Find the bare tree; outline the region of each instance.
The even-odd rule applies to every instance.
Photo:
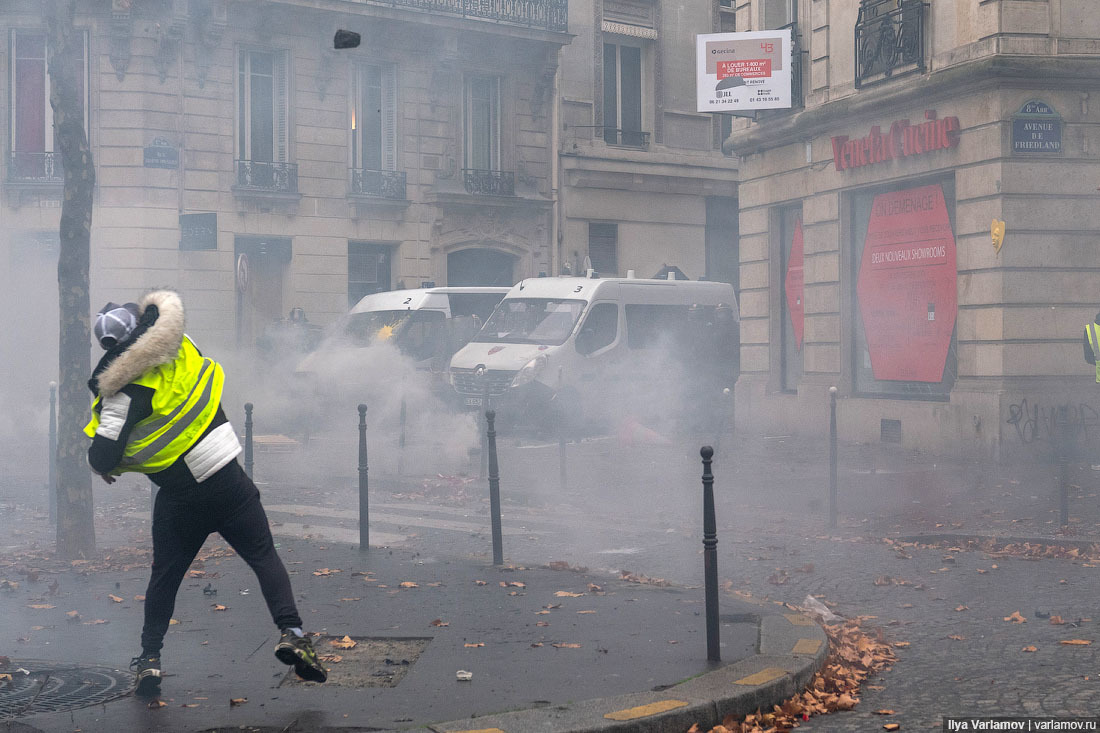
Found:
[[[90,555],[95,550],[92,480],[85,459],[86,442],[81,430],[87,418],[89,398],[85,385],[90,372],[89,276],[90,242],[95,171],[84,123],[84,106],[77,75],[83,71],[83,46],[74,27],[75,0],[49,0],[47,59],[51,87],[49,100],[53,110],[55,149],[59,151],[64,172],[64,189],[60,223],[60,250],[58,264],[60,320],[59,360],[59,404],[57,470],[57,552],[69,558]]]

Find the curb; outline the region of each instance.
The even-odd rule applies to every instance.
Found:
[[[1000,544],[1022,544],[1026,543],[1043,545],[1072,547],[1082,550],[1091,550],[1100,544],[1100,538],[1093,538],[1081,537],[1076,538],[1064,537],[1029,537],[976,534],[929,533],[923,534],[888,537],[894,541],[933,545],[948,543],[972,543],[978,545],[991,541]]]
[[[583,701],[572,704],[537,708],[428,725],[426,729],[438,733],[681,733],[696,723],[705,730],[717,725],[727,716],[741,717],[789,698],[804,688],[823,664],[828,651],[828,639],[822,628],[808,616],[794,613],[769,613],[756,616],[759,632],[756,655],[705,673],[659,692],[644,692]]]

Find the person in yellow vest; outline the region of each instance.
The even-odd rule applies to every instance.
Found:
[[[1093,323],[1088,324],[1085,328],[1084,341],[1084,355],[1086,362],[1095,365],[1096,371],[1096,382],[1100,384],[1100,313],[1098,313],[1095,318]]]
[[[141,654],[130,662],[137,678],[138,695],[159,694],[161,679],[161,651],[182,579],[209,534],[217,531],[255,572],[272,618],[282,633],[274,654],[305,680],[324,682],[328,675],[302,628],[288,574],[276,551],[258,489],[236,460],[242,447],[220,404],[225,374],[218,363],[203,355],[184,332],[184,307],[178,294],[165,289],[148,293],[136,304],[108,304],[95,316],[94,335],[106,352],[94,370],[88,385],[94,396],[91,419],[84,432],[92,439],[88,452],[88,465],[110,485],[121,472],[144,473],[159,487],[152,516],[153,563],[145,601]]]

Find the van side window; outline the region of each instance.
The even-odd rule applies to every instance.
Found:
[[[629,349],[670,348],[680,343],[687,335],[687,328],[689,324],[689,307],[678,305],[663,305],[629,304],[624,307],[627,332],[627,345]]]
[[[576,342],[577,351],[582,354],[590,354],[612,344],[615,340],[618,328],[618,306],[613,303],[598,303],[591,309],[582,326]]]

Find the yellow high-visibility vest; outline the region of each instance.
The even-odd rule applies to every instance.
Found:
[[[153,388],[152,414],[135,425],[129,437],[122,460],[113,473],[129,472],[153,473],[165,470],[194,445],[212,421],[220,404],[224,383],[224,372],[218,363],[202,356],[188,337],[184,336],[179,352],[173,361],[153,367],[131,383]],[[93,438],[100,422],[101,397],[97,396],[93,403],[91,420],[83,432]]]
[[[1096,361],[1096,382],[1100,384],[1100,338],[1098,338],[1098,328],[1096,323],[1089,323],[1085,328],[1093,354]]]

